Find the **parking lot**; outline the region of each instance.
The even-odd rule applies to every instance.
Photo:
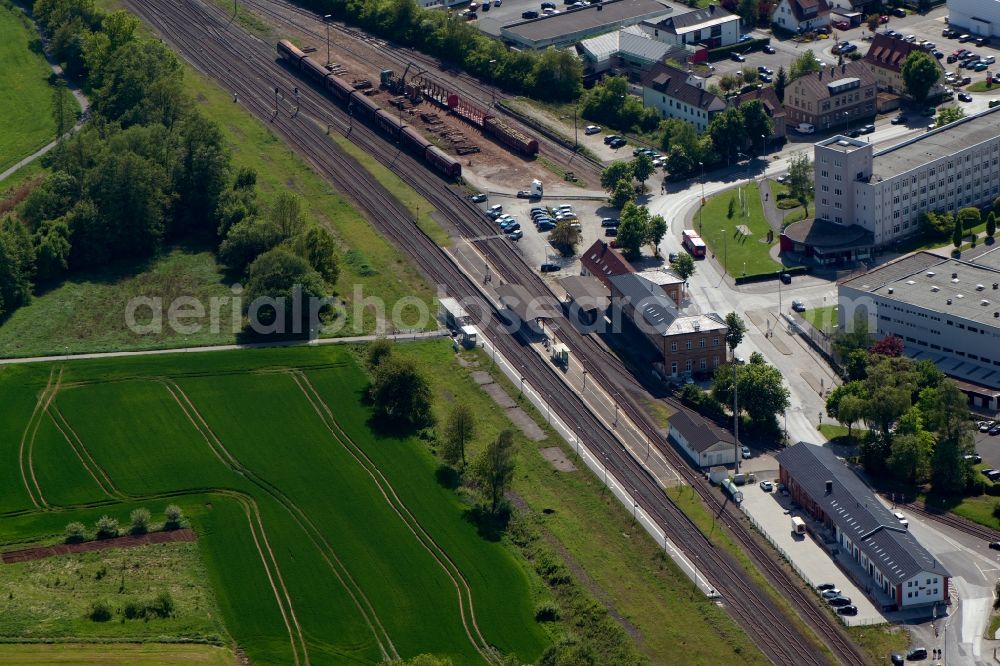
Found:
[[[484,209],[496,205],[503,206],[503,214],[514,216],[523,234],[516,242],[516,246],[528,264],[538,270],[542,264],[553,264],[560,267],[553,275],[559,277],[580,273],[579,254],[600,238],[609,242],[615,239],[605,235],[605,228],[600,225],[603,218],[618,218],[618,211],[607,206],[606,201],[589,198],[566,198],[546,197],[541,200],[518,199],[510,196],[492,196],[488,201],[481,204]],[[550,231],[537,231],[529,211],[536,207],[556,207],[570,204],[580,226],[580,238],[575,255],[571,257],[563,257],[548,241]],[[498,226],[497,233],[504,233]]]
[[[982,458],[983,464],[994,469],[1000,469],[1000,435],[991,435],[977,431],[975,438],[975,450]]]
[[[748,485],[742,487],[744,498],[741,508],[777,549],[783,553],[800,575],[814,588],[820,584],[831,583],[858,608],[857,616],[841,617],[847,625],[864,625],[885,622],[885,617],[865,594],[835,563],[826,549],[818,543],[812,535],[795,535],[792,530],[792,516],[801,517],[812,529],[816,527],[806,514],[793,506],[790,498],[777,492],[764,492],[758,484]],[[758,482],[766,478],[762,474],[757,474]]]

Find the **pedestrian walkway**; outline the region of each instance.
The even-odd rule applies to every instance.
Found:
[[[768,178],[763,177],[757,180],[757,184],[765,218],[772,230],[778,235],[781,233],[783,224],[784,212],[776,206],[776,198],[771,196],[771,190]]]

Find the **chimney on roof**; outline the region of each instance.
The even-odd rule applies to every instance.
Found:
[[[827,480],[825,483],[826,495],[832,494],[833,490],[833,484],[832,480]]]

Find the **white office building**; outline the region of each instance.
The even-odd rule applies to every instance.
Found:
[[[949,258],[928,252],[918,252],[838,284],[839,324],[841,328],[854,325],[859,317],[867,322],[868,330],[878,338],[897,336],[903,340],[907,355],[917,360],[927,359],[956,381],[969,398],[973,407],[992,412],[998,410],[1000,395],[1000,248],[985,253],[970,261]]]
[[[918,231],[920,213],[930,210],[954,211],[967,206],[981,206],[1000,196],[1000,108],[996,107],[876,152],[873,145],[865,141],[838,136],[815,144],[814,164],[816,218],[844,225],[856,224],[873,233],[875,246],[885,246]]]
[[[1000,0],[948,0],[947,5],[949,16],[949,25],[966,31],[970,34],[989,37],[1000,37]]]

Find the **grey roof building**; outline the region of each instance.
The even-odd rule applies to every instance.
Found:
[[[651,68],[642,78],[643,102],[645,106],[655,108],[663,118],[678,118],[692,123],[700,132],[705,131],[712,116],[726,109],[725,102],[719,97],[706,89],[704,79],[665,64],[659,63]]]
[[[680,410],[670,416],[668,436],[698,467],[709,467],[717,465],[733,464],[736,459],[734,439],[731,433],[698,415],[684,410]]]
[[[838,545],[850,555],[871,578],[874,586],[893,598],[900,609],[947,602],[950,573],[917,540],[856,474],[837,458],[831,449],[803,442],[799,442],[776,455],[781,482],[788,487],[791,497],[810,513],[834,531]]]
[[[740,18],[718,5],[711,4],[706,7],[668,17],[656,22],[647,21],[642,24],[643,29],[651,33],[655,39],[677,45],[688,45],[701,44],[708,48],[716,48],[733,44],[739,40],[740,32]]]
[[[577,53],[584,62],[586,73],[592,76],[606,72],[616,75],[636,76],[650,68],[656,63],[669,59],[685,62],[690,54],[686,49],[657,41],[637,26],[630,26],[620,30],[581,41],[576,47]]]
[[[558,14],[514,22],[502,27],[500,33],[504,40],[528,49],[543,49],[550,46],[565,47],[591,37],[641,23],[646,20],[655,20],[673,12],[671,8],[653,0],[611,0],[584,7],[566,10]]]

